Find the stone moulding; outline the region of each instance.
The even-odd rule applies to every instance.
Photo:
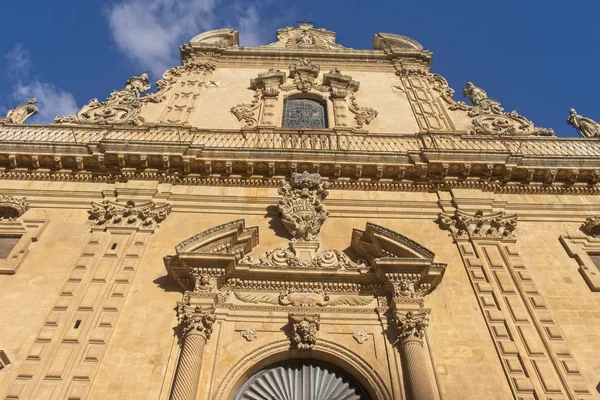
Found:
[[[6,125],[0,127],[0,140],[4,144],[0,153],[0,179],[18,179],[99,182],[133,179],[149,180],[188,185],[275,185],[267,183],[274,177],[303,171],[317,172],[337,189],[418,190],[437,190],[436,185],[459,187],[478,187],[486,190],[528,193],[595,193],[600,176],[600,141],[587,139],[524,138],[508,137],[501,139],[478,136],[461,137],[448,134],[422,134],[415,136],[387,136],[308,131],[300,135],[290,135],[289,129],[260,132],[215,132],[181,128],[94,128],[78,126],[26,126]],[[252,154],[252,161],[234,155],[240,151]],[[311,151],[311,162],[301,160],[307,149]],[[299,161],[281,161],[282,153]],[[373,163],[373,154],[378,154],[380,161]],[[331,159],[332,151],[336,154],[335,160]]]

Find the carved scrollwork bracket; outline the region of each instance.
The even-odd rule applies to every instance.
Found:
[[[36,105],[38,99],[34,98],[30,98],[26,103],[19,105],[13,109],[7,111],[6,117],[0,117],[0,125],[5,124],[21,124],[25,122],[28,118],[38,113],[38,109]]]
[[[478,211],[473,215],[457,210],[454,214],[439,213],[438,224],[443,229],[449,230],[455,239],[476,239],[483,238],[506,239],[514,239],[518,216],[517,214],[507,214],[503,212],[497,212],[486,214],[482,211]]]
[[[320,315],[318,314],[309,315],[305,314],[289,314],[289,321],[291,329],[291,340],[293,346],[301,350],[311,350],[317,342],[316,336],[320,328]]]

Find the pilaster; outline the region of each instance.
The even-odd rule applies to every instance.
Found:
[[[586,386],[559,326],[554,320],[543,297],[530,275],[517,247],[517,215],[500,212],[485,213],[480,211],[473,214],[456,210],[453,214],[441,213],[438,221],[441,228],[450,231],[457,245],[482,312],[502,363],[507,379],[516,399],[585,399],[593,397]]]

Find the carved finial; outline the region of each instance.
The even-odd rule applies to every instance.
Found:
[[[0,118],[0,124],[5,123],[17,124],[21,124],[30,117],[38,113],[38,108],[34,105],[38,102],[36,98],[31,98],[25,103],[19,105],[13,109],[9,110],[4,118]]]
[[[319,174],[311,174],[305,171],[302,173],[296,173],[292,174],[290,181],[285,184],[278,192],[282,197],[279,202],[278,206],[282,216],[282,222],[295,241],[318,241],[318,234],[329,213],[323,202],[328,194],[326,182],[322,182]]]
[[[289,314],[289,320],[291,328],[292,340],[294,346],[301,350],[308,350],[313,348],[316,343],[316,335],[320,328],[320,317],[318,314],[310,315],[305,315]]]
[[[577,114],[575,109],[571,108],[567,120],[567,124],[573,126],[578,132],[581,136],[585,138],[589,138],[600,137],[600,123],[597,122],[591,119]]]

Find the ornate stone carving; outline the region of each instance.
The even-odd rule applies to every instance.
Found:
[[[355,128],[362,129],[365,124],[368,125],[378,114],[378,112],[372,108],[368,107],[360,107],[356,101],[355,95],[351,95],[349,99],[349,110],[355,114]]]
[[[27,202],[25,197],[21,198],[14,197],[9,195],[0,195],[0,220],[7,220],[11,221],[19,217],[29,209],[29,202]]]
[[[569,112],[569,115],[567,119],[567,123],[575,128],[581,136],[585,138],[589,138],[600,137],[600,123],[597,122],[591,119],[577,114],[575,109],[571,108]]]
[[[258,335],[258,333],[253,328],[249,328],[246,330],[241,332],[241,336],[247,340],[248,341],[252,341],[256,339]]]
[[[193,61],[186,61],[183,65],[174,67],[169,69],[164,72],[161,79],[156,82],[156,86],[159,92],[139,99],[142,101],[157,102],[164,100],[166,94],[172,87],[175,82],[186,72],[194,71],[203,72],[213,72],[216,68],[215,62],[207,61],[203,62]]]
[[[277,191],[281,197],[278,207],[282,215],[282,221],[284,225],[293,237],[292,240],[303,241],[314,241],[318,240],[318,234],[329,213],[323,202],[328,194],[327,187],[327,183],[321,181],[321,176],[318,174],[311,174],[305,171],[302,173],[293,173],[289,182],[285,182],[284,186]]]
[[[554,131],[550,129],[534,127],[533,123],[522,116],[515,111],[505,112],[499,101],[495,100],[489,98],[484,90],[476,86],[472,82],[468,82],[462,93],[472,101],[472,108],[467,111],[468,116],[473,117],[472,122],[474,126],[472,133],[520,136],[524,135],[545,136],[554,136]]]
[[[262,303],[286,306],[303,307],[315,307],[336,306],[343,305],[355,307],[368,305],[374,300],[373,296],[346,295],[340,296],[336,296],[332,299],[330,295],[322,291],[309,292],[305,292],[290,290],[286,290],[277,295],[266,293],[258,293],[234,291],[235,296],[240,300],[247,303],[257,304]]]
[[[311,258],[306,258],[298,256],[292,249],[286,248],[277,248],[266,252],[256,260],[249,256],[244,257],[241,261],[242,264],[247,264],[264,267],[291,268],[339,269],[344,270],[350,270],[362,268],[366,268],[366,264],[353,262],[345,253],[335,249],[324,250],[318,253]]]
[[[369,338],[368,334],[361,330],[359,330],[353,334],[353,338],[360,344],[362,344],[366,342]]]
[[[266,73],[259,74],[255,79],[251,80],[251,86],[257,90],[261,90],[263,95],[266,97],[277,97],[279,93],[280,86],[285,82],[286,78],[286,74],[283,72],[274,68],[270,68]]]
[[[404,312],[400,311],[395,311],[393,320],[395,329],[397,336],[396,345],[401,344],[409,340],[416,340],[422,342],[425,334],[425,329],[428,325],[429,321],[428,317],[430,310],[426,309],[419,309],[421,310]]]
[[[291,328],[292,342],[294,346],[301,350],[311,350],[317,341],[316,336],[320,328],[320,316],[317,314],[312,315],[302,314],[289,314],[289,320]]]
[[[0,118],[0,124],[10,123],[11,124],[21,124],[27,120],[30,117],[38,113],[38,108],[34,105],[38,102],[36,98],[31,98],[25,103],[19,105],[13,109],[7,111],[6,117]]]
[[[339,69],[334,68],[327,73],[323,75],[323,84],[330,88],[330,93],[333,98],[346,98],[347,96],[351,96],[359,89],[360,83],[353,80],[351,76],[347,75],[343,75]]]
[[[92,209],[88,211],[93,226],[108,226],[141,227],[149,229],[157,228],[159,223],[163,221],[171,211],[171,205],[166,203],[158,205],[151,201],[137,205],[134,201],[130,200],[124,204],[106,200],[99,202],[92,202]]]
[[[277,30],[277,42],[264,46],[265,47],[287,48],[330,49],[345,49],[345,47],[335,43],[335,32],[329,31],[325,29],[315,29],[312,24],[306,23],[302,23],[297,27],[289,27]]]
[[[124,89],[114,90],[109,96],[106,101],[102,102],[95,98],[91,99],[88,103],[73,116],[57,116],[54,122],[60,124],[64,123],[83,124],[123,124],[140,125],[144,121],[137,116],[141,106],[140,95],[150,89],[149,79],[147,73],[143,73],[139,76],[134,76],[127,81]]]
[[[441,228],[449,230],[455,238],[488,238],[509,239],[513,238],[517,223],[518,214],[507,214],[503,212],[498,212],[486,214],[479,210],[474,216],[458,210],[453,215],[442,213],[439,214],[438,222]]]
[[[315,81],[318,76],[321,68],[305,58],[301,58],[297,63],[290,65],[290,76],[293,80],[293,85],[286,84],[281,88],[284,90],[296,89],[303,92],[307,92],[314,88],[319,89],[322,91],[328,90],[322,86],[318,86]]]
[[[585,233],[587,235],[594,237],[600,237],[600,216],[593,216],[595,217],[590,217],[586,219],[585,223],[580,227],[581,231]]]
[[[211,311],[203,311],[200,306],[194,306],[181,302],[178,306],[177,312],[179,321],[182,325],[183,330],[182,331],[184,337],[190,333],[199,333],[209,339],[212,333],[212,327],[215,321],[215,314]]]
[[[258,120],[255,114],[256,110],[261,106],[262,102],[262,90],[257,90],[254,95],[251,103],[247,104],[239,104],[231,108],[231,112],[235,115],[238,121],[244,121],[246,127],[252,127],[258,125]]]

